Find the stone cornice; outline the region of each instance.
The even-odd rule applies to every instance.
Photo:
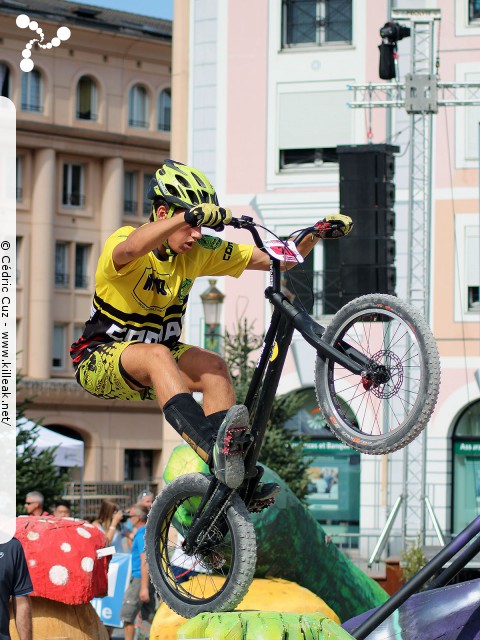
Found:
[[[107,132],[108,131],[70,127],[21,119],[17,120],[17,146],[27,146],[31,148],[52,148],[56,151],[67,151],[71,149],[71,140],[75,138],[75,146],[76,152],[81,152],[83,146],[86,155],[100,157],[117,157],[121,151],[122,156],[128,159],[129,152],[133,155],[140,154],[139,159],[145,159],[145,150],[164,152],[169,149],[170,141],[169,136],[164,139],[157,137],[144,137]]]
[[[59,406],[66,407],[70,410],[76,409],[108,412],[114,408],[123,412],[129,412],[156,413],[160,414],[159,404],[155,401],[135,402],[102,399],[95,397],[83,390],[74,379],[61,378],[39,379],[24,377],[17,388],[17,403],[27,398],[32,400],[32,408]]]

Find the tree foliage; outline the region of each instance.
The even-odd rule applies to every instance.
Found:
[[[427,562],[427,560],[421,539],[421,534],[418,532],[416,540],[407,545],[405,549],[402,550],[400,560],[400,564],[403,574],[403,581],[407,582],[412,578],[424,567]]]
[[[51,447],[41,451],[37,451],[35,445],[39,435],[38,426],[22,426],[22,419],[27,419],[26,412],[34,400],[27,398],[17,403],[16,412],[17,431],[16,452],[16,494],[17,514],[25,514],[24,503],[26,494],[31,491],[39,491],[44,495],[46,508],[62,495],[64,482],[68,481],[68,476],[58,467],[54,463],[56,447]],[[16,381],[17,389],[22,379],[21,375],[17,373]]]
[[[266,435],[260,452],[259,461],[273,470],[285,481],[300,500],[305,498],[309,481],[307,472],[308,466],[303,455],[303,448],[304,438],[295,436],[284,426],[286,421],[298,412],[304,401],[304,395],[300,392],[276,397],[273,405],[271,414],[268,421]],[[237,401],[243,402],[246,396],[247,390],[255,368],[255,362],[252,356],[252,352],[257,351],[263,343],[263,336],[256,333],[253,328],[253,323],[249,324],[246,319],[237,324],[234,332],[225,331],[225,358],[233,380]]]

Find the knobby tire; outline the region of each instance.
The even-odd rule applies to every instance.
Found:
[[[343,340],[386,371],[389,379],[383,384],[369,386],[370,382],[361,376],[352,373],[330,359],[317,356],[315,371],[315,383],[318,402],[328,426],[338,439],[352,448],[365,454],[385,454],[402,448],[418,436],[427,424],[437,401],[440,383],[440,363],[436,342],[426,321],[416,309],[396,297],[380,294],[370,294],[353,300],[338,311],[326,329],[323,339],[331,345],[336,346]]]
[[[153,504],[148,517],[145,539],[146,558],[151,581],[159,594],[169,607],[183,617],[191,618],[200,613],[205,612],[234,610],[245,595],[253,579],[256,562],[256,541],[254,528],[245,504],[235,492],[231,496],[228,508],[218,518],[206,534],[209,542],[191,555],[185,554],[179,534],[185,538],[197,507],[207,491],[211,478],[198,473],[181,475],[164,488]],[[192,577],[189,568],[196,572]]]

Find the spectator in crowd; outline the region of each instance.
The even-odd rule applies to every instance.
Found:
[[[133,533],[127,531],[122,521],[124,517],[123,513],[120,509],[118,504],[108,499],[104,499],[101,504],[97,518],[92,523],[105,534],[106,546],[115,546],[115,553],[124,553],[122,540],[124,535],[129,535],[133,538]],[[113,633],[114,628],[105,624],[110,639]]]
[[[146,561],[145,548],[145,526],[148,514],[148,510],[146,506],[141,504],[136,504],[130,510],[130,516],[135,532],[132,547],[132,577],[124,596],[120,617],[124,622],[124,636],[125,640],[133,640],[134,636],[134,622],[137,615],[142,608],[142,604],[149,603],[154,615],[155,603],[151,601],[149,590],[149,579]],[[153,615],[147,616],[153,619]]]
[[[97,519],[92,523],[105,534],[106,542],[106,546],[114,546],[117,553],[124,553],[122,541],[123,536],[131,536],[133,539],[133,535],[127,531],[123,523],[124,515],[122,511],[116,503],[108,499],[104,499],[101,504]]]
[[[149,490],[144,490],[138,495],[136,504],[142,504],[146,506],[149,512],[153,503],[155,496],[153,492]],[[133,527],[131,519],[128,519],[125,526],[129,533],[133,533]],[[131,540],[133,539],[133,535],[127,537],[127,551],[131,551]]]
[[[144,490],[139,494],[137,499],[137,503],[145,505],[149,511],[151,509],[155,496],[153,492],[149,490]]]
[[[31,492],[27,493],[25,501],[25,506],[27,515],[32,516],[47,516],[51,514],[44,510],[44,497],[42,493],[36,490]]]
[[[6,543],[0,545],[0,640],[11,640],[9,629],[9,600],[12,599],[13,612],[17,633],[20,640],[32,640],[32,620],[31,601],[28,595],[33,589],[24,552],[21,544],[15,537]]]
[[[142,504],[146,506],[149,512],[153,503],[155,496],[153,492],[149,490],[145,490],[138,494],[136,505],[137,504]],[[130,518],[126,523],[126,527],[129,531],[133,531],[133,526]]]
[[[71,513],[71,503],[67,500],[59,499],[54,503],[53,516],[62,518],[63,517],[70,517]]]
[[[140,613],[141,619],[151,623],[155,612],[155,601],[156,595],[155,588],[149,579],[149,602],[143,602]],[[138,496],[137,503],[145,505],[149,512],[155,499],[155,494],[149,490],[143,490]],[[128,520],[127,525],[131,523],[131,519]]]

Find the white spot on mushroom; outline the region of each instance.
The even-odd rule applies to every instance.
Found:
[[[50,568],[49,575],[50,580],[54,585],[61,586],[65,585],[68,581],[69,577],[69,573],[67,568],[60,565],[55,565]]]
[[[94,563],[93,559],[90,557],[83,557],[81,561],[81,568],[86,572],[91,572],[93,571]]]
[[[95,526],[93,524],[89,523],[85,523],[83,526],[86,528],[95,528]]]
[[[29,565],[32,567],[35,567],[37,563],[38,562],[34,559],[30,559],[29,561]]]
[[[40,536],[41,535],[37,532],[33,531],[29,531],[27,535],[27,538],[30,540],[38,540]]]
[[[71,551],[71,546],[69,543],[65,542],[60,545],[60,549],[66,553]]]
[[[76,530],[79,535],[87,539],[91,537],[91,533],[87,531],[83,528],[80,527]]]

